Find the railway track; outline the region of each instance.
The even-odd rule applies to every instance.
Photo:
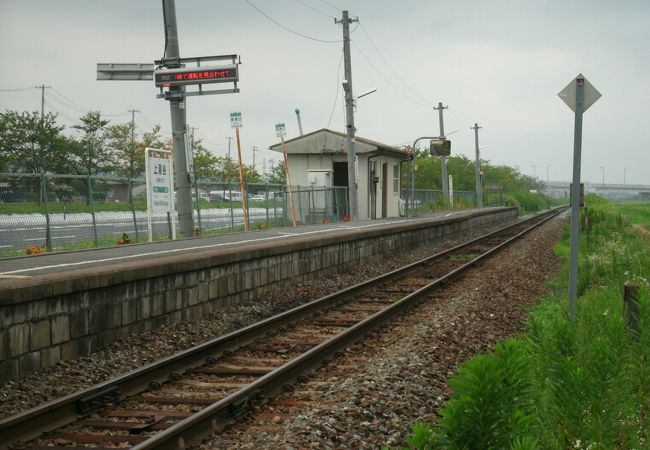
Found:
[[[182,448],[197,444],[210,433],[221,430],[247,410],[249,404],[275,395],[318,367],[325,361],[394,316],[426,300],[430,293],[448,280],[562,211],[558,209],[538,215],[381,276],[251,325],[80,392],[48,403],[0,421],[0,448],[103,448],[132,447],[141,449],[156,448]]]

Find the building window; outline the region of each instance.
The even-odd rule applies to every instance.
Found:
[[[393,193],[398,195],[399,191],[399,165],[395,164],[393,166]]]

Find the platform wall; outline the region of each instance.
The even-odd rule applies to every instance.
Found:
[[[226,305],[235,305],[259,296],[276,287],[289,287],[295,283],[329,275],[431,242],[438,242],[467,230],[511,222],[517,218],[516,208],[493,208],[485,211],[461,214],[448,218],[386,225],[329,237],[301,237],[286,243],[269,243],[246,249],[217,250],[209,254],[179,256],[172,262],[141,262],[114,266],[88,274],[67,276],[43,286],[1,291],[0,306],[0,383],[19,378],[60,361],[88,354],[132,334],[187,320],[195,320]]]

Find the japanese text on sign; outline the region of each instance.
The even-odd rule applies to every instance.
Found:
[[[234,128],[241,128],[242,126],[242,117],[241,112],[231,112],[230,115],[231,127]]]
[[[286,134],[286,128],[284,123],[279,123],[275,125],[276,135],[278,137],[284,137]]]

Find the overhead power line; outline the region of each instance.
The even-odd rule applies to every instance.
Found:
[[[334,9],[338,12],[342,11],[342,9],[325,0],[321,0],[323,3],[329,6]]]
[[[334,112],[338,99],[339,92],[340,86],[340,72],[341,64],[343,60],[343,52],[339,61],[339,62],[337,70],[336,93],[334,101],[328,122],[327,126],[328,130],[334,113]]]
[[[425,107],[431,107],[434,104],[426,103],[416,98],[411,97],[396,86],[379,70],[377,68],[368,58],[361,50],[357,44],[353,40],[352,43],[355,47],[359,53],[370,67],[390,86],[398,93],[413,103]]]
[[[30,91],[34,88],[31,86],[27,87],[20,88],[4,89],[0,89],[0,92],[17,92]]]
[[[55,88],[52,88],[53,93],[47,92],[48,98],[58,100],[60,104],[78,112],[85,114],[91,111],[96,111],[85,107],[75,102],[66,96]],[[103,117],[120,117],[128,115],[128,113],[110,114],[101,113]]]
[[[327,17],[335,19],[335,17],[317,8],[316,8],[301,0],[295,0],[295,1],[308,8],[318,13]]]
[[[261,14],[266,18],[287,31],[288,31],[301,37],[311,40],[319,42],[328,43],[336,43],[343,42],[340,40],[325,40],[317,38],[312,37],[301,33],[291,29],[284,25],[280,23],[265,13],[249,0],[246,0],[247,3]]]
[[[383,55],[377,46],[371,38],[361,23],[359,23],[360,28],[379,56],[384,63],[388,68],[402,84],[407,89],[418,98],[423,101],[433,106],[433,102],[427,99],[422,96],[417,92],[411,88],[401,76],[396,72]]]

